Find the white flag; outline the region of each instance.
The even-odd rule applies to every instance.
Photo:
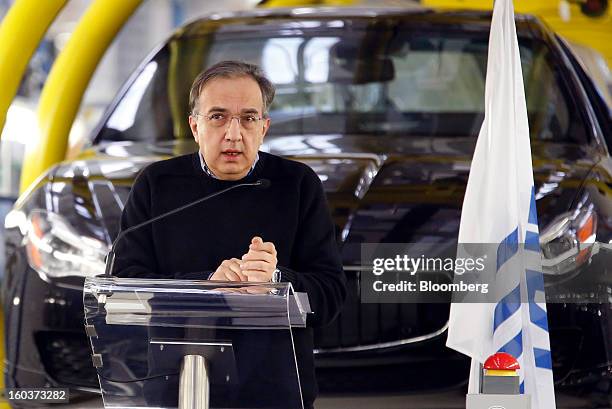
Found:
[[[521,392],[532,396],[532,409],[555,409],[549,338],[545,303],[535,303],[533,294],[544,291],[541,264],[527,113],[512,0],[495,0],[488,50],[484,121],[478,137],[463,204],[458,243],[497,243],[502,251],[497,254],[496,267],[498,276],[511,272],[512,284],[497,303],[453,303],[450,312],[447,346],[472,357],[469,393],[478,393],[480,366],[488,356],[500,351],[507,352],[517,358],[521,367],[520,372]],[[507,251],[513,248],[521,248],[524,242],[524,252]]]

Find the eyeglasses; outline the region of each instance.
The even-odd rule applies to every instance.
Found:
[[[240,126],[245,130],[250,131],[255,129],[259,123],[263,118],[253,114],[229,115],[229,114],[217,112],[209,115],[205,115],[198,113],[192,114],[195,116],[200,116],[204,118],[207,124],[214,128],[221,128],[229,125],[235,117],[238,121]]]

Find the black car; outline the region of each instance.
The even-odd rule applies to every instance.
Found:
[[[6,341],[6,387],[62,386],[92,392],[99,388],[83,326],[83,278],[104,272],[104,258],[119,228],[119,217],[136,174],[151,162],[196,150],[187,122],[189,88],[197,72],[223,59],[238,59],[259,64],[278,88],[271,110],[272,126],[262,149],[309,164],[321,178],[328,197],[349,284],[349,296],[339,319],[316,334],[316,352],[319,381],[323,391],[405,390],[461,384],[467,377],[468,359],[445,347],[449,304],[366,304],[360,302],[360,243],[439,243],[440,247],[456,245],[463,197],[476,138],[484,116],[484,89],[491,13],[477,12],[439,12],[425,9],[385,8],[312,8],[265,10],[210,16],[182,27],[141,65],[120,93],[93,134],[90,145],[77,159],[54,166],[20,198],[6,219],[6,275],[3,283]],[[564,41],[533,17],[517,16],[516,21],[529,118],[542,253],[552,266],[546,277],[572,291],[574,281],[587,276],[606,291],[611,292],[610,266],[597,260],[592,251],[594,242],[612,242],[612,162],[607,149],[612,137],[608,108]],[[594,391],[609,402],[612,376],[612,308],[610,302],[550,303],[548,309],[556,389],[579,393]]]

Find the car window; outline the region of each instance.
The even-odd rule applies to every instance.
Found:
[[[300,31],[222,32],[173,40],[144,68],[117,105],[102,129],[101,140],[153,141],[192,138],[187,122],[189,87],[199,71],[222,60],[235,59],[259,64],[278,89],[270,111],[273,124],[268,135],[339,134],[395,135],[445,137],[477,136],[484,116],[484,100],[488,39],[486,33],[439,29],[419,30],[412,27],[380,27],[376,26],[341,30]],[[588,138],[582,118],[561,76],[558,64],[543,42],[520,37],[520,49],[531,134],[532,138],[569,143],[584,143]]]

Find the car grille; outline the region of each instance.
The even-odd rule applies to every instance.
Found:
[[[582,330],[578,328],[555,328],[550,331],[551,346],[553,367],[553,373],[555,382],[564,381],[568,377],[575,366],[584,341],[583,337]]]
[[[97,375],[91,359],[89,342],[85,334],[58,332],[41,332],[36,335],[36,341],[45,369],[49,376],[61,385],[98,388],[99,386]]]
[[[337,351],[344,349],[376,348],[378,346],[390,343],[399,343],[421,338],[442,331],[447,323],[449,310],[449,304],[365,304],[360,302],[360,292],[359,271],[347,270],[347,298],[340,315],[333,323],[326,327],[319,329],[315,332],[315,348],[318,352]]]

